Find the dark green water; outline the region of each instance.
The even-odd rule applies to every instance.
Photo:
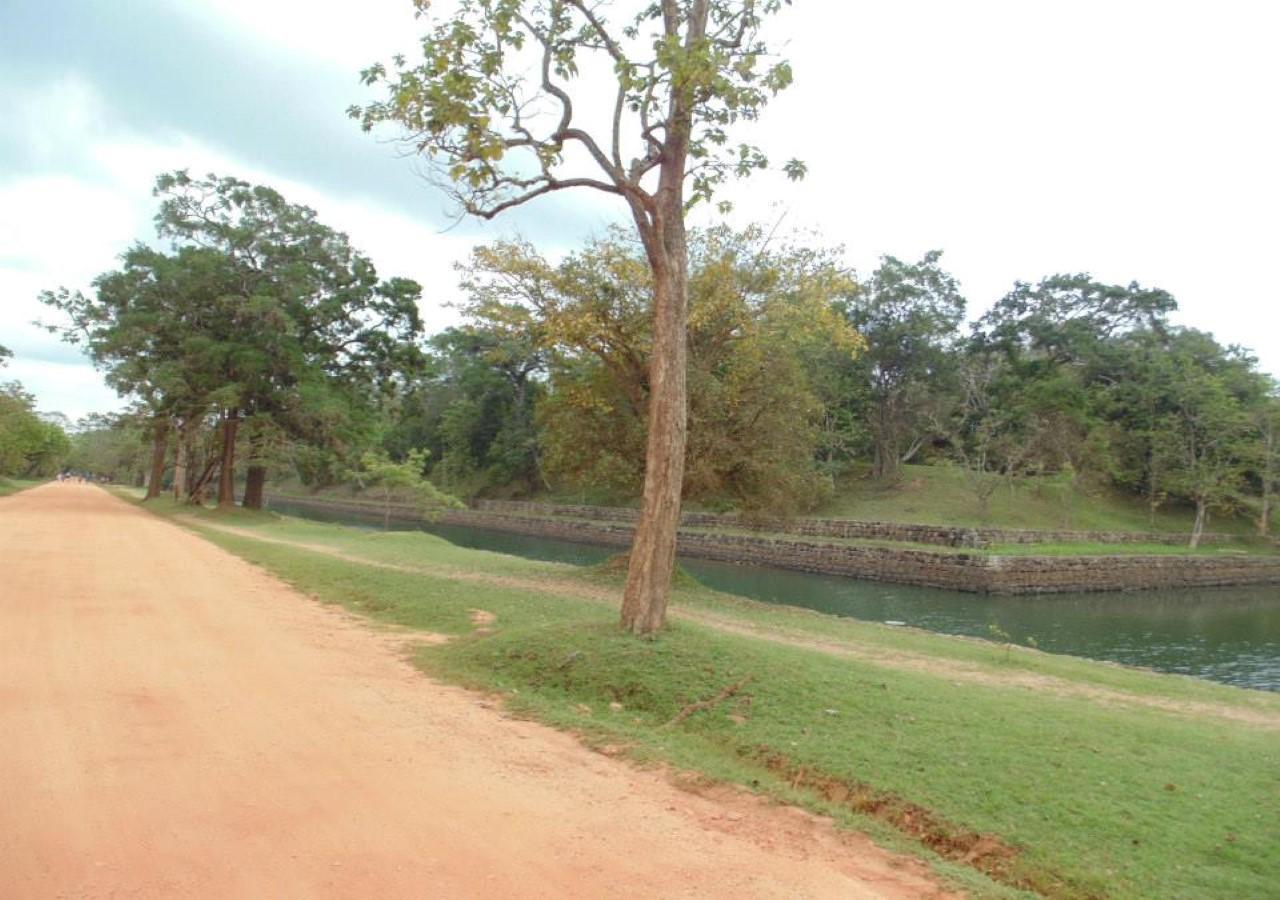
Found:
[[[1280,586],[1009,597],[920,588],[699,560],[681,560],[682,566],[708,587],[767,602],[800,606],[831,614],[878,622],[896,622],[937,632],[989,638],[992,623],[1021,643],[1032,637],[1042,650],[1153,668],[1256,689],[1280,691]],[[439,525],[425,529],[458,545],[535,559],[583,565],[596,563],[615,553],[615,549],[473,528]],[[374,524],[354,515],[321,513],[272,500],[271,507],[287,514],[352,524]]]

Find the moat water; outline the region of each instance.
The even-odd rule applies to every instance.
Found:
[[[1255,689],[1280,692],[1280,586],[1018,596],[998,596],[907,586],[684,558],[680,565],[707,587],[767,602],[805,607],[825,613],[870,621],[898,623],[941,633],[990,638],[993,623],[1020,644],[1032,639],[1041,650],[1152,668]],[[581,565],[595,564],[618,551],[612,548],[462,526],[434,525],[421,528],[458,545],[535,559]],[[376,516],[323,512],[271,499],[269,507],[288,515],[357,525],[379,524]]]

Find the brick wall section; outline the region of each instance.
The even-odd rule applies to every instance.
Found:
[[[887,582],[974,592],[1022,594],[1238,585],[1280,584],[1280,557],[1104,556],[1006,556],[877,547],[857,547],[811,539],[760,535],[738,535],[683,531],[678,537],[678,550],[682,556]],[[482,509],[445,511],[436,520],[441,522],[622,548],[630,545],[632,528],[629,522],[505,513]],[[289,497],[284,501],[317,509],[381,517],[380,505],[356,500],[339,501]],[[393,507],[392,520],[404,523],[421,523],[424,517],[412,506]]]

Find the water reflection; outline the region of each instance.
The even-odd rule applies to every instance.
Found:
[[[873,621],[895,621],[938,632],[988,638],[993,623],[1022,644],[1032,637],[1042,650],[1144,666],[1257,689],[1280,691],[1280,587],[1265,587],[1007,597],[912,587],[699,560],[682,560],[682,565],[708,587],[768,602],[801,606],[831,614]],[[617,550],[576,543],[466,527],[438,525],[426,529],[458,545],[536,559],[581,565],[599,562]],[[377,517],[314,511],[272,500],[270,505],[283,513],[350,524],[375,524]]]
[[[1266,587],[1008,597],[901,586],[759,568],[729,566],[712,562],[692,561],[684,564],[703,582],[720,590],[866,620],[896,621],[938,632],[987,638],[994,623],[1021,644],[1032,638],[1041,649],[1186,674],[1248,687],[1280,691],[1280,588]]]

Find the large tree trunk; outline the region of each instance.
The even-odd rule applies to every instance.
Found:
[[[187,502],[194,505],[203,505],[207,486],[214,470],[218,465],[219,459],[211,454],[202,473],[194,479],[187,495]]]
[[[267,470],[265,466],[259,465],[251,465],[247,467],[246,482],[243,503],[243,508],[261,510],[264,505],[264,493]]]
[[[243,507],[249,509],[260,510],[264,507],[265,487],[267,468],[258,462],[252,462],[247,468]],[[249,435],[250,453],[251,461],[261,460],[262,456],[263,437],[260,429],[254,429]]]
[[[235,508],[234,478],[236,438],[240,420],[237,411],[224,414],[223,425],[223,433],[218,490],[218,508],[223,509],[231,509]]]
[[[163,478],[166,467],[169,429],[167,420],[158,417],[154,424],[153,451],[146,494],[144,501],[158,498],[161,494]]]
[[[655,284],[655,332],[651,366],[646,468],[642,506],[632,546],[622,610],[622,628],[636,634],[650,634],[663,628],[671,578],[675,562],[676,537],[680,514],[687,432],[686,332],[687,324],[685,261],[679,259],[666,278]]]
[[[900,470],[900,453],[898,447],[895,405],[891,397],[885,396],[878,401],[876,407],[876,419],[874,425],[874,445],[873,478],[880,481],[892,481],[896,479]]]
[[[674,566],[682,494],[687,433],[687,370],[688,250],[684,219],[685,210],[684,189],[693,123],[694,79],[672,91],[668,103],[657,191],[647,204],[634,194],[626,195],[650,264],[654,286],[652,357],[650,361],[646,466],[642,505],[631,549],[621,615],[621,627],[636,635],[650,635],[663,628]],[[710,8],[708,0],[693,0],[689,7],[684,43],[691,48],[705,40]],[[675,3],[663,0],[669,36],[678,20]]]
[[[188,470],[190,463],[190,438],[191,424],[189,420],[181,423],[176,430],[174,472],[172,487],[172,494],[175,501],[180,501],[186,496],[188,476]]]
[[[621,617],[622,628],[636,635],[649,635],[663,628],[675,560],[677,531],[680,517],[687,433],[687,279],[688,259],[679,183],[673,190],[677,203],[665,205],[658,232],[645,241],[654,276],[653,342],[650,372],[646,466],[642,504],[630,554]]]
[[[1148,485],[1147,495],[1149,528],[1154,531],[1155,529],[1156,514],[1160,501],[1158,482],[1159,477],[1155,460],[1151,458],[1149,462]]]
[[[1262,490],[1260,518],[1258,524],[1259,534],[1265,537],[1270,534],[1270,525],[1274,503],[1274,490],[1276,478],[1276,461],[1277,453],[1275,428],[1268,428],[1264,433],[1264,464],[1262,476]]]
[[[1203,534],[1207,515],[1207,502],[1201,498],[1197,498],[1196,503],[1196,514],[1192,533],[1190,539],[1189,546],[1192,550],[1198,547]]]

